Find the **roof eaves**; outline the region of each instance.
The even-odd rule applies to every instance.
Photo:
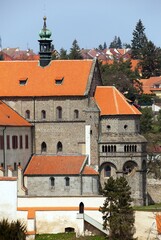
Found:
[[[88,160],[88,156],[86,156],[84,160],[80,169],[80,172],[79,172],[81,175],[85,167]]]
[[[95,58],[94,57],[93,61],[89,76],[87,82],[86,89],[84,95],[88,95],[91,85],[91,84],[93,77],[94,71],[96,64],[97,59]]]

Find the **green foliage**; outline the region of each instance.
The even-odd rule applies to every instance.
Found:
[[[136,80],[136,79],[140,76],[139,75],[137,71],[132,71],[131,68],[131,62],[130,60],[126,61],[123,61],[121,58],[120,61],[116,61],[116,59],[113,64],[109,64],[101,65],[100,68],[102,76],[103,84],[109,86],[115,86],[120,92],[124,94],[126,93],[126,97],[132,100],[132,101],[135,100],[135,99],[139,92],[140,94],[142,91],[142,86],[140,82]],[[136,81],[138,86],[137,89],[134,87],[134,83],[136,83]]]
[[[142,50],[142,59],[139,64],[140,67],[141,65],[142,73],[142,78],[148,78],[152,76],[160,76],[161,72],[161,50],[154,45],[151,41],[148,41],[144,48]]]
[[[104,237],[100,236],[88,236],[76,238],[76,234],[74,233],[59,233],[57,234],[46,234],[36,235],[36,240],[47,240],[45,239],[52,240],[77,240],[75,239],[84,240],[104,240]]]
[[[107,45],[105,41],[103,45],[101,43],[98,47],[99,50],[103,50],[107,48]]]
[[[67,52],[68,51],[63,48],[61,48],[60,51],[60,59],[64,60],[62,59],[68,59],[69,58]]]
[[[26,238],[26,226],[19,221],[20,220],[14,221],[11,222],[11,223],[6,219],[4,219],[0,221],[0,239],[3,240],[25,240]]]
[[[135,30],[133,32],[133,37],[131,45],[131,57],[134,59],[142,59],[142,51],[143,49],[146,45],[148,40],[147,39],[146,35],[144,31],[145,31],[145,27],[143,25],[141,20],[139,20],[136,25]]]
[[[75,39],[72,44],[72,47],[70,48],[69,59],[82,59],[81,52],[80,53],[80,48],[76,39]]]
[[[138,96],[138,104],[142,106],[151,106],[153,102],[154,95],[150,94],[142,94]]]
[[[121,177],[114,180],[111,176],[105,184],[105,186],[103,190],[103,196],[106,197],[103,207],[100,208],[100,210],[103,214],[103,225],[104,229],[109,230],[109,239],[112,240],[130,240],[134,239],[133,236],[135,231],[134,224],[135,219],[134,218],[134,213],[133,209],[131,205],[132,202],[130,188],[125,178]]]
[[[3,53],[0,53],[0,61],[4,60]]]
[[[146,107],[141,109],[142,114],[140,119],[140,123],[141,131],[143,134],[146,133],[150,132],[152,129],[153,116],[152,109],[150,107]]]
[[[121,37],[115,36],[112,42],[110,43],[109,48],[123,49],[122,48],[122,43],[120,38]]]

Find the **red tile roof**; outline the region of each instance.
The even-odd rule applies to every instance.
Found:
[[[4,102],[0,101],[0,126],[25,126],[29,127],[32,125],[22,117],[16,112],[7,105]]]
[[[152,94],[153,89],[155,92],[157,89],[158,88],[153,88],[154,85],[158,83],[159,84],[161,80],[161,79],[160,75],[159,77],[151,77],[148,79],[141,79],[140,82],[142,83],[143,93],[148,94]],[[161,89],[159,89],[160,90],[161,92]]]
[[[0,96],[69,96],[74,95],[81,96],[85,94],[87,85],[91,71],[93,60],[53,60],[48,66],[44,67],[40,67],[38,61],[0,61]],[[62,84],[55,84],[55,80],[58,76],[62,76],[64,79]],[[20,80],[26,80],[26,84],[20,84]]]
[[[115,87],[109,86],[97,86],[94,98],[95,98],[97,104],[100,109],[101,113],[101,115],[119,115],[117,114],[124,115],[140,115],[141,113],[136,107],[128,103],[126,99]]]
[[[34,155],[31,159],[24,173],[24,175],[72,175],[76,175],[80,174],[83,167],[84,169],[82,173],[84,175],[97,175],[98,173],[93,169],[87,166],[85,166],[86,160],[86,156],[54,156],[38,155]]]

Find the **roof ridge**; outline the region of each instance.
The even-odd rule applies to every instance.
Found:
[[[118,92],[118,93],[123,100],[125,100],[126,105],[128,105],[134,114],[135,113],[136,113],[133,108],[127,101],[123,95],[122,93],[117,90]]]
[[[113,92],[115,105],[117,114],[119,114],[119,109],[116,97],[116,91],[117,89],[113,87],[112,86],[112,90]]]

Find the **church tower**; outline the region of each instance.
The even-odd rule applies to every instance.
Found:
[[[46,17],[43,18],[44,22],[43,28],[39,33],[40,39],[38,40],[39,42],[40,49],[39,53],[40,57],[40,66],[44,67],[48,65],[49,64],[51,60],[52,50],[52,40],[50,38],[52,34],[50,30],[47,29],[46,24]]]

